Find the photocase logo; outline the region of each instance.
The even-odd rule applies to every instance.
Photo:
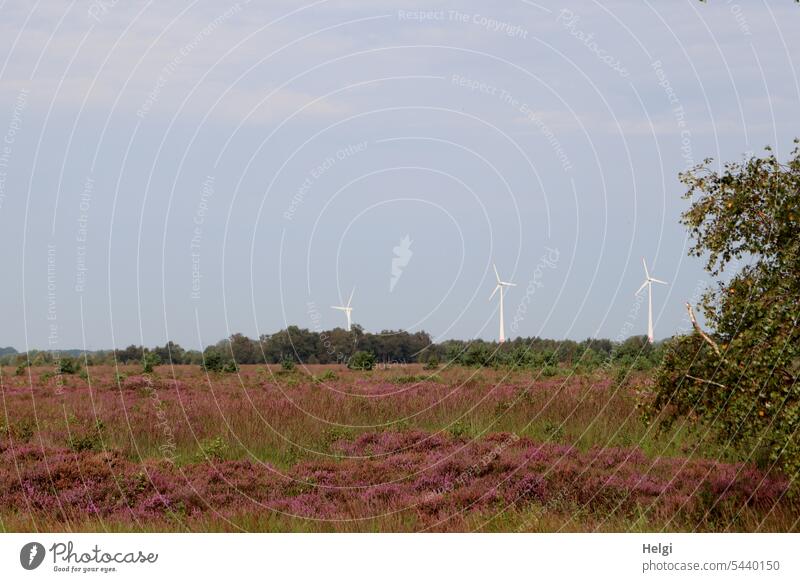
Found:
[[[45,557],[45,549],[43,545],[37,542],[30,542],[23,546],[20,552],[20,562],[23,568],[27,570],[33,570],[40,566]]]
[[[413,253],[410,248],[413,241],[408,234],[400,242],[397,246],[393,247],[394,258],[392,259],[391,266],[390,292],[393,291],[402,274],[404,268],[408,265]]]

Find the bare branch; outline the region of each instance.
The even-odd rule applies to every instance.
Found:
[[[711,345],[717,355],[717,356],[721,356],[721,351],[719,347],[702,329],[698,324],[691,305],[687,301],[686,305],[689,315],[690,319],[695,330],[709,345]]]
[[[685,377],[694,380],[705,383],[714,385],[723,388],[727,389],[728,388],[724,385],[720,383],[709,380],[704,379],[693,376],[687,374]]]

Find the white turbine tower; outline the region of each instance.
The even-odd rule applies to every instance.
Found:
[[[651,344],[654,340],[652,304],[652,284],[657,283],[666,285],[667,282],[651,277],[644,258],[642,260],[646,277],[645,281],[637,291],[637,296],[646,286],[648,289],[648,339]]]
[[[491,300],[499,289],[500,295],[499,302],[500,300],[499,313],[500,318],[499,327],[499,342],[501,343],[505,342],[504,319],[504,291],[506,287],[516,286],[516,284],[502,281],[497,270],[496,265],[493,264],[497,282],[496,286],[490,296],[489,300]]]
[[[352,319],[352,309],[351,304],[354,292],[354,288],[349,298],[346,306],[332,306],[332,309],[340,310],[345,312],[346,317],[347,321],[347,325],[346,329],[348,332],[351,331]]]

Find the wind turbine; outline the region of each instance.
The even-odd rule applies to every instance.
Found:
[[[501,343],[505,342],[504,321],[504,289],[507,287],[511,287],[516,286],[516,284],[502,281],[497,270],[496,265],[493,264],[494,271],[496,276],[497,284],[489,298],[490,302],[499,289],[500,293],[500,306],[499,313],[500,311],[499,334],[499,342]]]
[[[666,285],[667,282],[651,277],[644,258],[642,260],[646,277],[645,281],[637,291],[637,296],[646,286],[648,289],[648,339],[651,344],[654,340],[653,324],[652,305],[652,284],[655,283]]]
[[[346,329],[348,332],[351,331],[352,319],[352,309],[351,304],[355,288],[353,289],[346,305],[347,306],[332,306],[332,308],[337,310],[344,311],[347,319],[347,325]]]

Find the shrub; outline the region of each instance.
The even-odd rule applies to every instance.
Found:
[[[36,427],[35,423],[32,419],[24,418],[7,428],[13,438],[25,443],[29,442],[34,436]]]
[[[149,374],[153,372],[155,366],[160,365],[162,362],[160,356],[155,353],[149,352],[143,355],[142,361],[143,373]]]
[[[68,440],[68,444],[69,448],[76,452],[93,451],[98,451],[102,450],[102,431],[104,428],[104,422],[98,421],[91,426],[75,432],[71,434]]]
[[[79,367],[76,361],[70,358],[62,358],[58,360],[57,368],[59,374],[74,374],[78,371]]]
[[[492,348],[488,345],[481,342],[473,343],[467,350],[462,359],[464,365],[471,366],[476,366],[480,367],[493,365],[495,359]]]
[[[454,438],[459,438],[468,435],[469,431],[467,424],[461,418],[450,425],[447,430]]]
[[[392,379],[392,382],[399,384],[415,384],[423,381],[427,378],[425,376],[409,375],[402,375]]]
[[[294,371],[296,366],[294,360],[293,360],[289,358],[286,358],[282,360],[281,365],[282,370],[288,372]]]
[[[533,367],[537,365],[536,354],[527,346],[517,346],[512,350],[508,356],[508,363],[513,366],[520,367]]]
[[[215,351],[210,351],[203,354],[203,362],[201,365],[202,369],[207,372],[222,372],[224,366],[221,354]]]
[[[376,359],[373,353],[365,351],[357,351],[348,361],[347,367],[353,370],[371,370],[374,368]]]
[[[543,429],[547,438],[553,441],[558,442],[563,439],[565,434],[565,430],[562,423],[561,423],[547,419],[543,425]]]
[[[541,372],[543,377],[552,377],[556,375],[558,371],[557,365],[548,364],[543,367]]]
[[[334,381],[338,379],[338,375],[332,370],[326,370],[323,374],[313,377],[313,381],[316,382]]]
[[[437,370],[440,364],[439,360],[434,354],[428,358],[423,368],[425,370]]]
[[[222,437],[218,436],[205,441],[200,446],[200,452],[198,456],[200,460],[215,460],[219,461],[224,459],[228,449],[228,444]]]

